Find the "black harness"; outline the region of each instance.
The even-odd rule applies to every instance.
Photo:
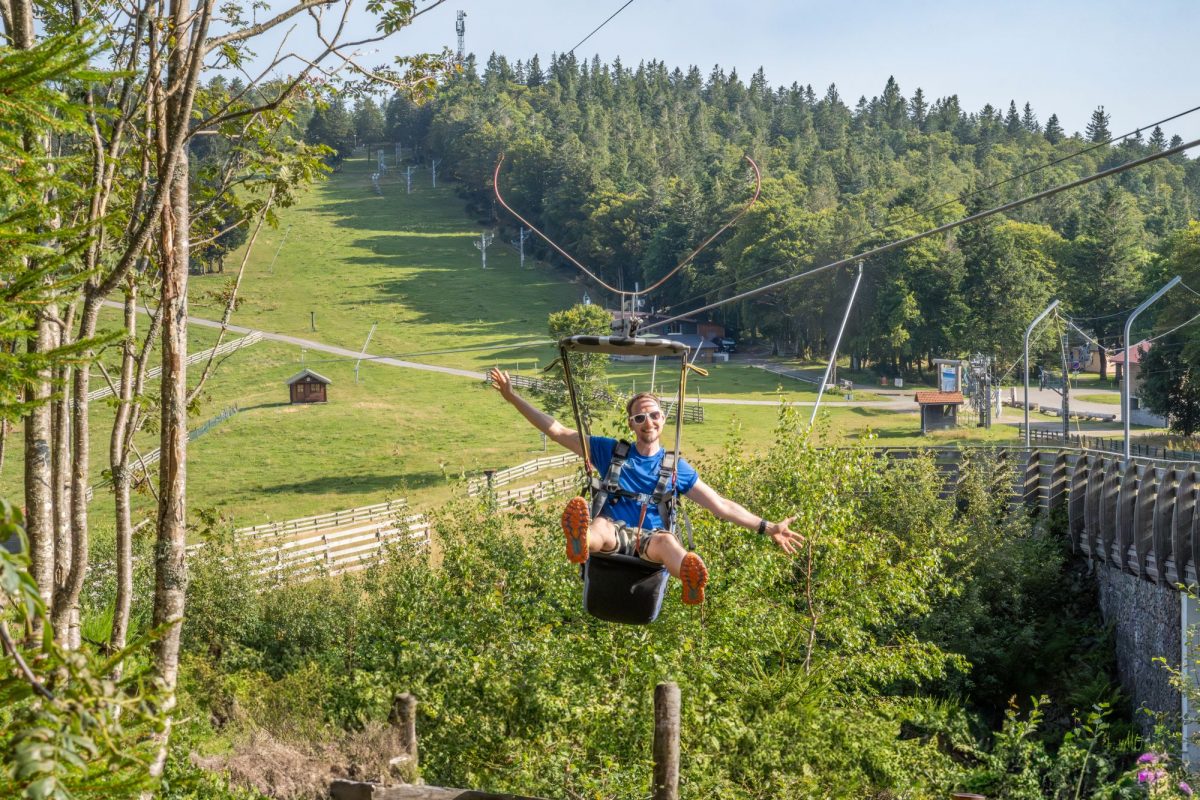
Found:
[[[664,530],[675,532],[676,521],[677,494],[675,490],[676,452],[664,451],[655,488],[650,494],[631,492],[619,486],[619,477],[630,453],[631,443],[620,439],[614,447],[612,459],[606,474],[602,479],[594,473],[590,479],[591,497],[591,518],[598,517],[612,498],[629,498],[644,507],[652,503],[658,511]]]

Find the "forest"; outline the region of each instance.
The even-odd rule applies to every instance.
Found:
[[[747,200],[753,183],[741,155],[754,157],[765,175],[762,199],[735,230],[649,299],[654,308],[678,313],[1182,143],[1148,119],[1148,129],[1114,132],[1101,105],[1082,132],[1067,132],[1054,112],[1042,119],[1029,103],[1013,100],[975,110],[962,108],[956,96],[928,98],[918,86],[908,95],[889,77],[876,97],[842,98],[834,84],[821,91],[801,83],[773,87],[760,69],[746,82],[734,71],[673,68],[657,60],[632,66],[564,55],[513,62],[493,53],[481,70],[472,59],[432,102],[418,105],[398,94],[379,107],[368,97],[349,109],[319,111],[306,128],[311,140],[331,144],[379,137],[439,159],[481,221],[515,232],[516,222],[494,203],[491,184],[497,157],[507,156],[501,180],[510,203],[604,280],[619,287],[648,286],[678,263]],[[1200,162],[1183,153],[884,256],[868,266],[845,351],[893,376],[926,369],[930,358],[985,353],[1007,368],[1020,357],[1023,328],[1054,297],[1105,348],[1120,347],[1122,315],[1174,273],[1199,287]],[[731,331],[768,338],[781,353],[824,355],[849,293],[852,269],[808,280],[714,311]],[[1200,347],[1181,334],[1155,349],[1175,371],[1200,368]],[[1160,331],[1182,322],[1200,307],[1194,294],[1172,297],[1157,317]],[[561,258],[539,241],[540,255]]]

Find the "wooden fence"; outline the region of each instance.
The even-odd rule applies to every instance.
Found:
[[[491,476],[490,485],[493,489],[510,483],[520,478],[536,474],[542,470],[567,466],[581,463],[581,459],[573,453],[568,452],[556,455],[538,458],[507,469],[496,471]],[[489,488],[489,481],[486,475],[468,479],[467,484],[468,496],[476,496]]]
[[[406,499],[397,499],[381,503],[331,512],[324,514],[268,523],[237,529],[234,534],[237,539],[265,539],[299,535],[305,533],[340,527],[356,523],[374,522],[393,518],[408,507]]]
[[[317,577],[342,574],[363,569],[385,556],[389,546],[396,546],[404,543],[428,546],[432,524],[420,514],[395,519],[379,520],[276,542],[261,543],[249,556],[251,573],[267,583],[301,582]]]
[[[566,475],[529,486],[496,494],[496,504],[499,509],[508,509],[524,503],[547,499],[567,492],[573,489],[579,490],[581,483],[579,477],[575,475]]]
[[[262,340],[264,334],[260,331],[253,331],[245,336],[225,343],[217,347],[192,354],[187,358],[185,363],[189,365],[204,361],[212,357],[221,357],[242,348],[256,343]],[[88,401],[101,399],[113,394],[113,387],[106,386],[88,394]],[[162,366],[149,369],[146,374],[147,379],[156,377],[161,374]]]

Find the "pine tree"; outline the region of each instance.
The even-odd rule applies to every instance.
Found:
[[[1052,144],[1057,144],[1065,138],[1065,133],[1060,124],[1057,114],[1051,114],[1046,124],[1043,134],[1044,138]]]
[[[1167,143],[1165,135],[1160,126],[1156,126],[1153,131],[1148,141],[1149,148],[1153,152],[1160,152],[1166,149]]]
[[[526,68],[526,86],[533,88],[543,85],[545,81],[545,77],[540,65],[539,57],[535,54],[531,58]]]
[[[1041,128],[1029,102],[1026,102],[1022,117],[1022,126],[1028,133],[1035,134],[1040,132]]]
[[[1014,137],[1021,133],[1024,128],[1022,124],[1021,118],[1018,113],[1015,101],[1011,100],[1005,119],[1005,129],[1008,136]]]
[[[928,110],[928,104],[926,100],[922,89],[918,87],[909,103],[912,121],[919,130],[924,131]]]
[[[881,110],[885,124],[892,128],[901,129],[905,127],[908,120],[907,113],[907,104],[894,77],[890,75],[881,98]]]
[[[1110,116],[1104,110],[1104,106],[1101,105],[1093,112],[1090,120],[1085,130],[1085,134],[1089,142],[1098,143],[1105,142],[1111,139],[1112,135],[1109,128]]]

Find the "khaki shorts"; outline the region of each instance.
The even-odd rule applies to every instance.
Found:
[[[622,521],[612,519],[618,542],[617,547],[613,550],[606,552],[629,556],[636,556],[649,563],[661,563],[646,557],[646,549],[652,536],[659,534],[666,534],[671,535],[682,543],[679,534],[662,529],[644,529],[633,527]]]

